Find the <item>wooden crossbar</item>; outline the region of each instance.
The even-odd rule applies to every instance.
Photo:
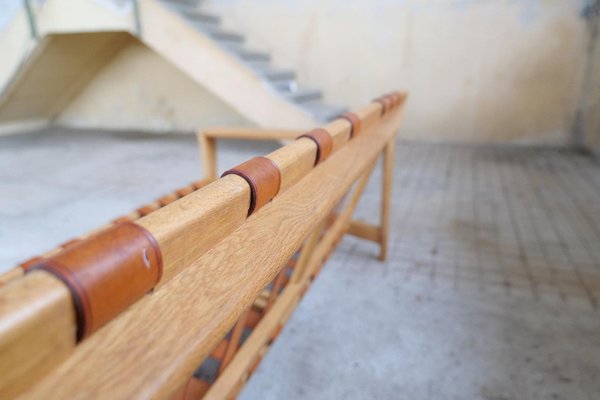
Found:
[[[244,328],[253,321],[256,301],[271,281],[271,293],[267,292],[262,310],[264,315],[250,336],[259,336],[266,317],[281,309],[285,311],[279,318],[278,327],[287,318],[328,255],[351,225],[351,216],[377,158],[382,152],[390,159],[396,131],[402,121],[404,96],[394,94],[384,102],[374,102],[346,119],[339,119],[324,127],[331,136],[334,151],[328,160],[315,167],[316,142],[306,138],[299,139],[266,156],[278,170],[279,189],[272,201],[248,217],[248,205],[253,195],[246,179],[237,175],[228,175],[190,193],[162,198],[157,205],[137,212],[143,216],[134,222],[156,241],[162,255],[162,276],[152,292],[135,301],[126,309],[117,311],[111,322],[78,344],[75,333],[80,320],[71,288],[51,273],[36,269],[19,278],[9,280],[0,290],[0,396],[8,399],[25,391],[28,398],[110,397],[114,398],[169,397],[184,385],[200,362],[213,352],[228,331],[235,325],[228,344],[222,347],[222,376],[226,377],[248,344],[238,347]],[[307,251],[299,255],[290,277],[281,278],[281,271],[300,247]],[[353,187],[354,191],[343,211],[336,213],[335,207]],[[279,304],[284,296],[295,297],[288,308]],[[382,191],[388,198],[391,182],[389,178]],[[389,207],[389,198],[382,200],[382,208]],[[382,223],[381,240],[388,235]]]
[[[350,234],[366,240],[372,241],[378,243],[381,241],[381,236],[382,236],[380,227],[376,226],[360,221],[351,221],[348,232]]]

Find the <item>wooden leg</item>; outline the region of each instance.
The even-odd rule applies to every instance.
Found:
[[[211,181],[218,179],[217,178],[216,142],[215,138],[208,136],[202,132],[198,132],[197,137],[200,154],[205,178]]]
[[[347,231],[350,225],[351,217],[354,212],[362,194],[368,182],[370,176],[375,166],[375,160],[369,168],[359,180],[357,185],[352,193],[350,198],[343,211],[338,216],[334,223],[329,227],[327,232],[321,237],[318,243],[311,252],[301,279],[300,283],[305,284],[309,282],[311,277],[318,272],[322,263],[322,260],[326,258],[330,251],[335,248],[337,242]]]
[[[387,144],[383,152],[382,188],[381,197],[380,228],[380,252],[379,259],[383,261],[387,260],[389,227],[391,203],[391,193],[392,189],[395,151],[395,135]]]
[[[373,225],[360,221],[352,220],[347,233],[354,236],[380,244],[381,242],[381,227]]]
[[[395,150],[395,138],[391,139],[382,152],[382,176],[381,199],[380,222],[378,226],[360,221],[352,220],[349,225],[347,233],[360,238],[378,243],[380,246],[379,260],[384,261],[387,259],[390,212],[391,206],[391,194],[393,179],[393,174]]]

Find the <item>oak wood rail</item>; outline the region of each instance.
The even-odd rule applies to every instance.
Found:
[[[146,228],[157,240],[163,253],[164,265],[163,278],[152,294],[147,295],[90,338],[76,346],[74,313],[69,291],[60,281],[44,271],[34,271],[0,289],[0,372],[0,394],[10,396],[22,391],[43,375],[49,374],[26,393],[31,398],[47,397],[50,392],[54,398],[95,396],[100,393],[120,397],[166,396],[173,392],[192,371],[196,360],[203,358],[278,271],[282,264],[326,215],[340,198],[371,164],[393,136],[402,119],[402,108],[396,108],[380,119],[382,105],[374,103],[357,112],[362,121],[364,133],[348,143],[351,124],[339,119],[326,126],[333,138],[334,152],[329,160],[313,169],[316,146],[311,140],[300,139],[268,155],[281,171],[281,189],[277,197],[256,214],[246,218],[249,195],[247,183],[238,176],[227,176],[140,219],[137,223]],[[138,374],[126,374],[136,365],[145,366]],[[115,357],[121,360],[117,365],[109,361]],[[65,359],[64,363],[48,373],[50,369]],[[85,380],[86,376],[95,376],[94,381]]]

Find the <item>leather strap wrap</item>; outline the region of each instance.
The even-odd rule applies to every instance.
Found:
[[[157,200],[162,208],[163,207],[170,204],[175,201],[178,200],[179,196],[175,193],[171,193],[173,194],[166,195]]]
[[[255,157],[225,172],[222,176],[233,174],[241,177],[249,184],[251,191],[251,196],[248,214],[249,215],[256,211],[273,199],[279,193],[281,182],[281,174],[277,165],[271,159],[264,157]]]
[[[127,215],[126,216],[122,216],[117,218],[112,221],[112,223],[116,224],[133,221],[133,219],[131,216]]]
[[[187,196],[195,191],[195,187],[190,185],[189,186],[182,188],[177,191],[177,194],[181,197]]]
[[[315,142],[317,146],[317,151],[316,155],[315,164],[316,165],[328,158],[332,151],[333,147],[333,141],[332,137],[328,131],[322,128],[317,128],[298,137],[297,139],[303,138],[307,138]]]
[[[382,105],[382,109],[381,116],[384,116],[386,113],[400,105],[403,102],[404,96],[401,92],[392,92],[377,98],[372,101],[376,102]]]
[[[395,92],[392,94],[395,101],[395,107],[399,106],[402,102],[403,101],[403,97],[401,93],[397,92]]]
[[[194,182],[193,181],[192,186],[193,186],[195,190],[197,190],[207,185],[208,182],[205,180],[199,180]]]
[[[393,106],[393,100],[388,96],[383,96],[373,100],[373,102],[376,102],[382,105],[381,117],[382,116],[383,116],[389,111],[390,111]]]
[[[388,95],[391,99],[392,99],[394,108],[400,105],[404,100],[405,96],[406,95],[400,92],[393,92]]]
[[[136,211],[140,214],[141,217],[145,216],[155,211],[160,208],[160,204],[156,203],[151,203],[137,209]]]
[[[43,259],[43,257],[37,256],[20,263],[19,266],[20,267],[26,272],[32,267],[40,263]]]
[[[143,227],[131,222],[124,222],[113,226],[88,238],[84,239],[31,267],[28,271],[45,270],[64,282],[71,292],[77,315],[77,341],[82,340],[111,320],[151,290],[162,277],[162,256],[158,244],[153,236]]]
[[[388,94],[384,97],[386,97],[390,103],[390,108],[395,108],[399,103],[399,99],[398,94],[399,93],[393,92]]]
[[[351,123],[351,127],[350,138],[352,138],[356,136],[360,133],[361,125],[361,119],[354,113],[350,112],[342,114],[339,118],[344,119]]]

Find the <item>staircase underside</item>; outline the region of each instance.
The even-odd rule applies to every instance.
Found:
[[[19,71],[3,95],[0,99],[0,121],[8,121],[32,119],[50,119],[56,116],[68,103],[131,39],[131,35],[124,32],[97,32],[91,33],[49,35],[42,40],[38,47]]]

